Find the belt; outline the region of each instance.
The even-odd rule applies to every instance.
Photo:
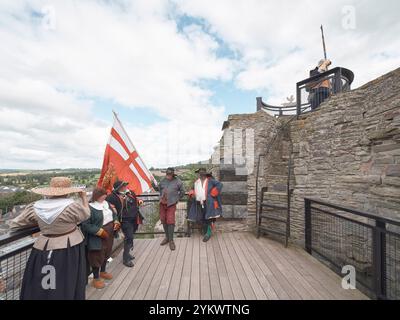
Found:
[[[51,238],[55,238],[67,235],[73,233],[76,229],[77,231],[77,227],[76,227],[70,231],[66,232],[67,233],[58,234],[54,234],[50,235],[46,234],[43,234],[43,236]]]

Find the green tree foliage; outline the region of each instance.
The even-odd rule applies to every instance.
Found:
[[[37,200],[41,199],[41,196],[27,191],[19,191],[6,196],[0,198],[0,210],[2,210],[3,214],[4,214],[11,210],[13,206],[18,205],[27,204]]]

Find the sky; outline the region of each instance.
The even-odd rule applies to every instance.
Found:
[[[256,96],[262,96],[266,103],[281,105],[289,95],[295,95],[295,83],[308,77],[308,73],[323,56],[319,25],[324,24],[328,56],[335,66],[350,68],[355,74],[354,89],[400,66],[400,2],[393,0],[299,1],[233,0],[58,0],[1,0],[0,8],[0,169],[93,168],[100,168],[112,123],[112,110],[116,111],[147,167],[163,167],[195,162],[208,159],[221,136],[222,124],[229,114],[256,112]]]

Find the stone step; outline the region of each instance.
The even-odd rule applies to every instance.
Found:
[[[264,232],[268,234],[269,233],[270,233],[282,236],[286,236],[286,232],[274,229],[271,229],[267,227],[261,225],[260,224],[259,229],[261,233]]]
[[[280,196],[287,197],[287,192],[278,192],[272,191],[268,191],[264,193],[264,197],[273,196]]]
[[[221,182],[226,181],[247,181],[247,175],[245,175],[237,174],[236,170],[234,169],[221,169],[219,173],[220,180]]]
[[[247,193],[226,193],[222,192],[221,195],[221,199],[222,205],[247,205],[248,195]]]
[[[247,194],[248,193],[247,186],[247,181],[222,181],[223,185],[223,193],[243,193]]]
[[[273,221],[284,223],[286,224],[287,223],[287,219],[285,218],[278,217],[269,215],[267,215],[264,213],[262,213],[261,216],[262,219],[272,220]]]
[[[223,215],[222,213],[223,218],[228,219],[243,219],[247,217],[247,205],[224,205],[223,208]]]
[[[263,208],[266,207],[264,208],[269,208],[279,210],[287,210],[287,206],[282,205],[278,205],[268,201],[264,201],[261,203],[261,207]]]

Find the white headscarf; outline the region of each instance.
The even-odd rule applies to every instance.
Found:
[[[41,220],[47,224],[52,224],[57,217],[61,214],[64,209],[74,202],[72,199],[66,198],[60,198],[58,199],[43,199],[38,201],[34,203],[33,207],[36,214]]]

